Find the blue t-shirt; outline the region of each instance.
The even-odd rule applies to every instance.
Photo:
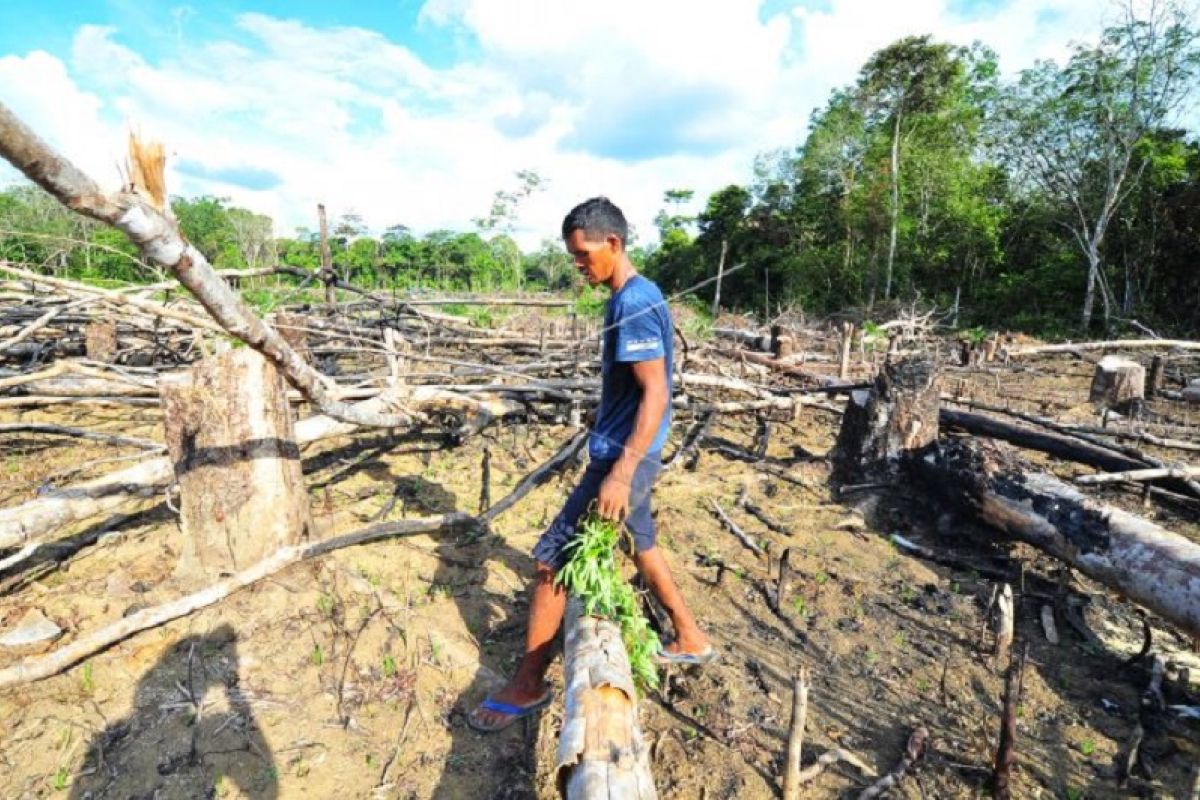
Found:
[[[592,459],[617,459],[633,429],[642,391],[633,373],[631,363],[661,358],[665,360],[665,377],[669,398],[673,365],[673,326],[667,303],[657,286],[642,276],[634,275],[607,302],[602,343],[602,391],[595,424],[589,438],[589,453]],[[669,403],[648,454],[660,453],[668,437],[672,408]]]

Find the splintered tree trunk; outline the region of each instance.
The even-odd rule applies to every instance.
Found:
[[[914,357],[887,364],[877,377],[873,389],[853,392],[844,414],[835,452],[841,468],[849,474],[858,474],[895,464],[899,455],[905,451],[918,450],[937,440],[939,426],[939,380],[933,361],[924,357]]]
[[[557,776],[560,793],[569,800],[650,800],[657,797],[650,769],[649,752],[643,741],[637,717],[636,696],[627,655],[617,623],[583,615],[581,601],[574,597],[569,601],[565,623],[565,710],[557,757]]]
[[[84,329],[85,343],[85,351],[88,358],[95,361],[110,362],[114,360],[117,349],[117,336],[115,323],[108,321],[94,321],[87,324]]]
[[[1089,395],[1090,402],[1102,404],[1121,413],[1127,413],[1137,408],[1143,402],[1145,381],[1145,369],[1137,362],[1117,356],[1104,356],[1096,367]]]
[[[1088,576],[1143,605],[1195,635],[1200,635],[1200,545],[1142,518],[1091,499],[1072,486],[1034,468],[1007,445],[966,439],[943,442],[937,449],[909,462],[934,489],[953,502],[971,507],[981,520],[1070,564]]]
[[[237,571],[286,546],[297,544],[312,526],[285,386],[278,372],[255,351],[240,348],[205,360],[187,373],[161,381],[166,441],[180,491],[180,516],[184,538],[179,573],[184,580],[206,578]]]

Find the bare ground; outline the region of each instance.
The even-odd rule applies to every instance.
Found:
[[[703,670],[671,671],[662,692],[639,703],[660,795],[665,798],[777,798],[791,702],[791,676],[802,663],[813,668],[805,763],[834,745],[851,749],[882,773],[895,763],[912,728],[927,724],[934,738],[926,763],[893,796],[951,798],[982,797],[997,737],[1003,677],[991,659],[983,612],[993,585],[987,569],[1019,566],[1026,590],[1018,608],[1017,641],[1030,647],[1019,721],[1017,797],[1186,797],[1200,753],[1199,724],[1163,715],[1142,744],[1153,772],[1117,789],[1115,764],[1134,728],[1149,667],[1121,665],[1141,644],[1141,625],[1132,605],[1077,577],[1073,586],[1091,597],[1086,619],[1101,641],[1089,643],[1060,620],[1061,645],[1048,644],[1038,622],[1042,601],[1062,579],[1058,563],[923,502],[919,487],[902,486],[835,497],[823,459],[836,434],[837,416],[818,410],[776,430],[770,450],[804,485],[762,475],[751,466],[705,451],[697,469],[665,472],[656,494],[661,543],[689,602],[720,648],[721,660]],[[350,549],[302,564],[210,608],[122,643],[55,678],[0,693],[0,796],[140,798],[549,798],[555,796],[553,766],[561,706],[491,737],[471,732],[463,716],[512,669],[521,649],[532,543],[556,511],[576,472],[540,488],[478,538],[421,536]],[[0,628],[38,607],[66,631],[56,646],[119,616],[178,595],[172,572],[181,534],[170,509],[152,503],[56,569],[50,564],[0,578]],[[482,440],[448,451],[370,436],[322,442],[303,454],[314,510],[329,533],[359,528],[397,498],[389,518],[477,508]],[[81,466],[86,476],[112,467],[94,461],[125,452],[102,446],[34,438],[8,441],[0,466],[0,504],[25,500],[48,480],[59,485],[79,479],[52,473]],[[1021,386],[970,378],[990,395],[1084,419],[1087,381],[1083,368],[1064,365],[1023,377]],[[501,496],[566,438],[567,428],[492,433],[493,499]],[[739,544],[712,515],[710,497],[776,554],[789,547],[794,578],[781,615],[767,605],[768,565]],[[27,412],[25,418],[159,437],[155,411]],[[850,767],[836,767],[811,784],[807,797],[852,797],[867,782]],[[1199,664],[1186,637],[1154,620],[1154,646],[1178,667]],[[961,568],[911,558],[889,543],[896,532],[959,560]],[[777,535],[732,505],[742,487],[792,533]],[[1200,537],[1195,513],[1164,507],[1150,513],[1171,530]],[[755,429],[730,420],[714,433],[748,446]],[[1168,702],[1188,702],[1177,671],[1171,671]],[[1106,497],[1141,512],[1138,498],[1110,489]],[[0,667],[36,652],[0,652]],[[719,584],[717,562],[729,565]],[[557,661],[550,679],[562,683]]]

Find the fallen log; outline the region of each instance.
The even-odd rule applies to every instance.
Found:
[[[941,408],[939,412],[939,420],[944,427],[958,429],[974,435],[1003,440],[1021,447],[1047,453],[1056,457],[1108,471],[1116,472],[1143,469],[1150,465],[1142,461],[1133,459],[1110,450],[1062,435],[1052,434],[1005,422],[986,415]]]
[[[1181,350],[1200,350],[1200,342],[1181,340],[1152,339],[1142,340],[1120,340],[1017,347],[1003,349],[1002,353],[1006,358],[1053,353],[1066,353],[1093,350],[1107,350],[1153,348],[1165,348]]]
[[[0,510],[0,548],[13,548],[43,537],[57,529],[113,510],[131,500],[153,497],[170,483],[173,474],[170,458],[155,457],[133,466],[85,483],[55,491],[20,505]],[[423,394],[419,388],[411,397],[415,408],[443,409],[464,415],[467,420],[458,431],[463,434],[476,432],[497,416],[518,411],[518,405],[485,398],[469,398],[449,392],[435,391]],[[296,422],[295,435],[298,445],[357,431],[357,426],[321,414]],[[385,392],[356,405],[370,415],[386,413],[391,406],[411,399],[407,393]]]
[[[1076,477],[1075,482],[1084,485],[1097,485],[1121,482],[1138,482],[1155,480],[1163,478],[1193,478],[1200,477],[1200,467],[1175,467],[1171,468],[1158,468],[1126,471],[1128,472],[1101,473]]]
[[[644,744],[637,716],[636,695],[628,658],[617,622],[584,616],[581,602],[573,597],[567,605],[564,640],[565,708],[557,755],[556,777],[560,793],[569,800],[609,800],[613,798],[648,800],[657,796],[650,770],[649,750]]]
[[[1035,469],[1011,448],[995,442],[950,439],[909,460],[909,465],[938,493],[973,510],[981,520],[1016,539],[1025,541],[1077,568],[1086,575],[1145,606],[1193,635],[1200,635],[1200,545],[1146,520],[1088,497],[1065,482]]]

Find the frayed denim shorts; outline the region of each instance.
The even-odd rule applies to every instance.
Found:
[[[533,550],[535,559],[558,571],[565,565],[568,558],[565,548],[568,542],[575,537],[578,523],[589,511],[597,497],[602,484],[616,462],[613,460],[590,460],[580,481],[572,491],[558,515],[539,539]],[[633,539],[635,549],[638,553],[654,548],[656,541],[656,531],[650,504],[651,491],[662,466],[661,453],[646,454],[635,470],[631,485],[628,513],[623,522]]]

